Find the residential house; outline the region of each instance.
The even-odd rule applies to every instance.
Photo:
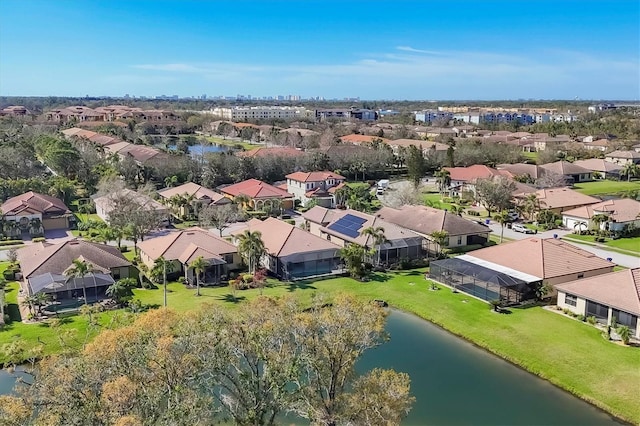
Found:
[[[145,240],[138,244],[141,261],[149,268],[153,268],[156,261],[162,257],[167,263],[167,274],[171,280],[183,275],[189,284],[196,285],[196,279],[193,269],[188,265],[201,256],[207,263],[207,267],[201,279],[201,284],[218,284],[227,280],[230,272],[239,268],[241,264],[241,259],[236,247],[231,243],[203,229],[195,227],[172,232],[166,235]]]
[[[614,321],[618,325],[628,326],[636,339],[640,339],[640,268],[634,268],[563,283],[556,287],[558,292],[557,306],[563,309],[567,309],[573,313],[587,317],[595,317],[598,322],[610,326]]]
[[[640,152],[630,150],[626,151],[617,150],[610,153],[606,154],[605,159],[607,161],[615,163],[623,166],[628,163],[640,164]]]
[[[46,293],[54,295],[56,300],[62,303],[62,309],[70,302],[83,303],[85,297],[88,302],[99,300],[105,298],[106,289],[116,281],[122,278],[135,277],[135,271],[130,263],[121,253],[117,247],[75,239],[57,244],[53,244],[42,242],[33,244],[18,250],[18,260],[20,265],[22,277],[21,286],[26,295],[33,295],[39,293]],[[83,277],[69,277],[69,271],[74,265],[73,260],[85,261],[89,266],[90,273]]]
[[[573,164],[588,170],[591,171],[593,177],[596,171],[598,173],[601,179],[611,178],[615,179],[619,179],[622,171],[622,166],[613,162],[608,161],[601,159],[591,158],[593,159],[580,160],[576,160]]]
[[[25,117],[23,116],[26,116],[31,115],[31,111],[29,111],[26,107],[22,106],[12,105],[13,106],[8,106],[4,108],[0,109],[0,116]]]
[[[340,137],[340,139],[343,143],[358,144],[370,144],[376,141],[379,141],[387,143],[389,142],[389,139],[381,137],[369,135],[355,134],[351,134],[344,136]]]
[[[451,248],[475,244],[483,244],[488,241],[491,230],[488,226],[461,217],[446,211],[425,206],[404,205],[399,209],[384,207],[374,214],[375,216],[383,220],[397,225],[415,232],[433,243],[429,245],[430,251],[435,254],[442,248]],[[438,247],[433,241],[432,233],[446,231],[449,239],[442,247]]]
[[[188,182],[178,186],[166,188],[159,190],[158,193],[164,204],[171,204],[172,197],[181,196],[186,197],[189,201],[188,205],[182,206],[177,213],[182,217],[187,216],[190,210],[194,210],[194,213],[197,217],[197,212],[202,208],[211,205],[222,205],[231,203],[230,199],[217,192],[192,182]]]
[[[31,237],[43,235],[45,231],[59,229],[68,229],[75,226],[75,217],[66,205],[60,200],[52,196],[36,193],[32,191],[7,199],[1,206],[2,213],[6,222],[12,222],[16,224],[6,232],[11,236],[18,237],[25,233],[29,233]]]
[[[456,137],[457,135],[457,131],[451,128],[437,127],[429,127],[426,132],[426,136],[429,138],[446,137]]]
[[[559,214],[565,211],[588,205],[592,205],[601,201],[594,197],[588,196],[567,187],[563,187],[561,188],[546,188],[535,191],[535,193],[539,202],[541,209],[547,209]],[[528,194],[517,194],[515,199],[521,199]]]
[[[592,228],[597,225],[592,220],[595,215],[604,215],[609,219],[599,223],[598,227],[603,230],[606,229],[613,232],[621,232],[630,227],[640,228],[640,202],[629,198],[612,199],[593,204],[587,205],[562,212],[563,225],[567,228],[583,231]]]
[[[478,179],[491,179],[497,176],[501,176],[511,178],[512,174],[505,170],[497,170],[484,165],[474,165],[467,167],[445,167],[444,169],[449,171],[451,183],[448,189],[451,196],[461,196],[463,192],[469,191],[475,193],[475,184]]]
[[[461,256],[431,262],[430,266],[429,277],[485,300],[501,300],[507,303],[519,303],[535,297],[536,289],[545,284],[552,288],[551,296],[555,294],[555,286],[570,281],[605,274],[613,271],[615,264],[559,239],[534,237],[505,243],[494,246],[480,249]]]
[[[286,181],[287,192],[291,194],[304,205],[311,200],[315,200],[318,205],[329,208],[333,208],[336,206],[335,189],[347,179],[343,176],[327,171],[319,172],[295,172],[286,176],[287,182]]]
[[[402,139],[392,140],[387,142],[392,148],[395,154],[398,154],[401,147],[407,149],[411,146],[414,146],[422,149],[423,154],[427,156],[433,154],[441,154],[446,153],[449,148],[449,145],[442,143],[424,140]]]
[[[546,170],[535,164],[516,163],[514,164],[502,164],[495,166],[499,170],[506,170],[515,177],[523,177],[527,176],[534,181],[542,177],[545,171]]]
[[[264,267],[273,274],[281,279],[290,280],[340,273],[342,272],[340,253],[341,246],[329,241],[286,222],[273,218],[268,218],[263,221],[252,219],[246,223],[245,227],[237,230],[232,233],[236,237],[246,230],[253,232],[259,231],[267,252],[261,262]]]
[[[565,161],[556,161],[558,162],[549,163],[541,165],[540,168],[544,169],[547,172],[554,173],[565,177],[566,184],[570,184],[588,181],[592,181],[592,173],[590,170],[573,163]]]
[[[330,210],[320,206],[316,206],[303,214],[309,232],[343,247],[351,243],[357,244],[365,247],[377,249],[375,255],[380,262],[387,264],[404,259],[418,259],[423,257],[428,248],[426,239],[415,232],[369,214],[349,209],[345,210]],[[386,241],[377,248],[373,237],[362,231],[368,228],[374,228],[383,227]]]
[[[596,139],[598,140],[584,141],[582,144],[583,147],[588,150],[596,150],[604,152],[608,150],[611,146],[611,142],[607,139]]]
[[[80,122],[89,121],[101,121],[103,115],[90,108],[85,106],[71,106],[66,108],[49,110],[45,115],[46,120],[50,121],[54,121],[62,123]]]
[[[155,211],[158,216],[165,225],[169,224],[171,216],[169,208],[148,196],[138,192],[126,188],[104,195],[95,195],[91,197],[96,207],[96,213],[101,219],[107,223],[109,222],[109,215],[116,207],[114,204],[115,200],[127,198],[134,201],[146,210]]]
[[[294,204],[294,196],[283,189],[269,184],[256,179],[249,179],[244,181],[234,184],[218,188],[223,194],[232,200],[241,195],[246,196],[249,200],[248,205],[255,210],[276,209],[292,209]]]

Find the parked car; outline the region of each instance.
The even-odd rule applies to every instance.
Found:
[[[534,234],[538,232],[535,230],[530,229],[521,224],[513,224],[512,226],[512,230],[516,232],[521,232],[527,234]]]

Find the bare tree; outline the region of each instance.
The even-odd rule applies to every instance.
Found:
[[[236,204],[227,204],[218,206],[212,205],[208,206],[201,210],[198,217],[201,225],[214,227],[219,231],[219,235],[222,237],[223,230],[227,228],[229,224],[238,221],[241,217],[243,215]]]
[[[557,173],[551,172],[545,172],[541,177],[536,180],[536,186],[540,188],[554,188],[567,186],[567,181],[564,176]]]
[[[132,191],[123,190],[109,194],[110,211],[108,215],[108,221],[111,226],[117,229],[122,230],[124,234],[134,242],[134,247],[137,252],[137,241],[142,241],[151,231],[160,227],[163,217],[145,197],[139,196],[132,196]]]
[[[390,193],[388,198],[389,200],[389,204],[393,207],[400,207],[404,205],[417,205],[421,204],[420,195],[420,190],[412,185],[405,185],[395,191]]]

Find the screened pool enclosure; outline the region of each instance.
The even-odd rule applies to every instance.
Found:
[[[430,266],[429,277],[450,286],[455,289],[472,295],[487,301],[500,300],[506,304],[516,304],[528,299],[535,297],[535,288],[542,280],[537,277],[466,255],[431,262]]]

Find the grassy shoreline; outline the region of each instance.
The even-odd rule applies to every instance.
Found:
[[[597,329],[581,322],[567,318],[539,307],[512,310],[511,315],[495,315],[487,304],[462,293],[454,293],[443,285],[439,291],[431,291],[429,281],[424,279],[422,270],[375,274],[370,282],[362,283],[346,278],[336,278],[313,282],[281,283],[274,281],[264,291],[265,295],[278,297],[287,294],[296,294],[304,299],[310,298],[315,291],[333,295],[344,291],[368,300],[383,299],[393,307],[418,316],[536,375],[621,419],[634,423],[640,423],[640,406],[636,406],[637,390],[640,386],[640,370],[637,366],[640,353],[636,348],[623,347],[604,340]],[[219,303],[231,309],[239,302],[260,296],[258,290],[238,291],[235,296],[226,288],[204,288],[202,297],[194,297],[194,291],[177,283],[170,283],[169,306],[179,311],[189,310],[208,303]],[[135,290],[136,297],[146,304],[157,305],[162,303],[162,289],[152,290]],[[26,339],[25,326],[37,330],[44,340],[55,339],[49,328],[38,325],[16,324],[20,329],[21,337]],[[101,328],[107,328],[119,311],[101,314]],[[88,321],[83,317],[79,316],[61,327],[80,327]],[[14,331],[0,332],[0,347],[14,338],[4,333],[15,335]],[[46,352],[56,349],[51,345]]]

